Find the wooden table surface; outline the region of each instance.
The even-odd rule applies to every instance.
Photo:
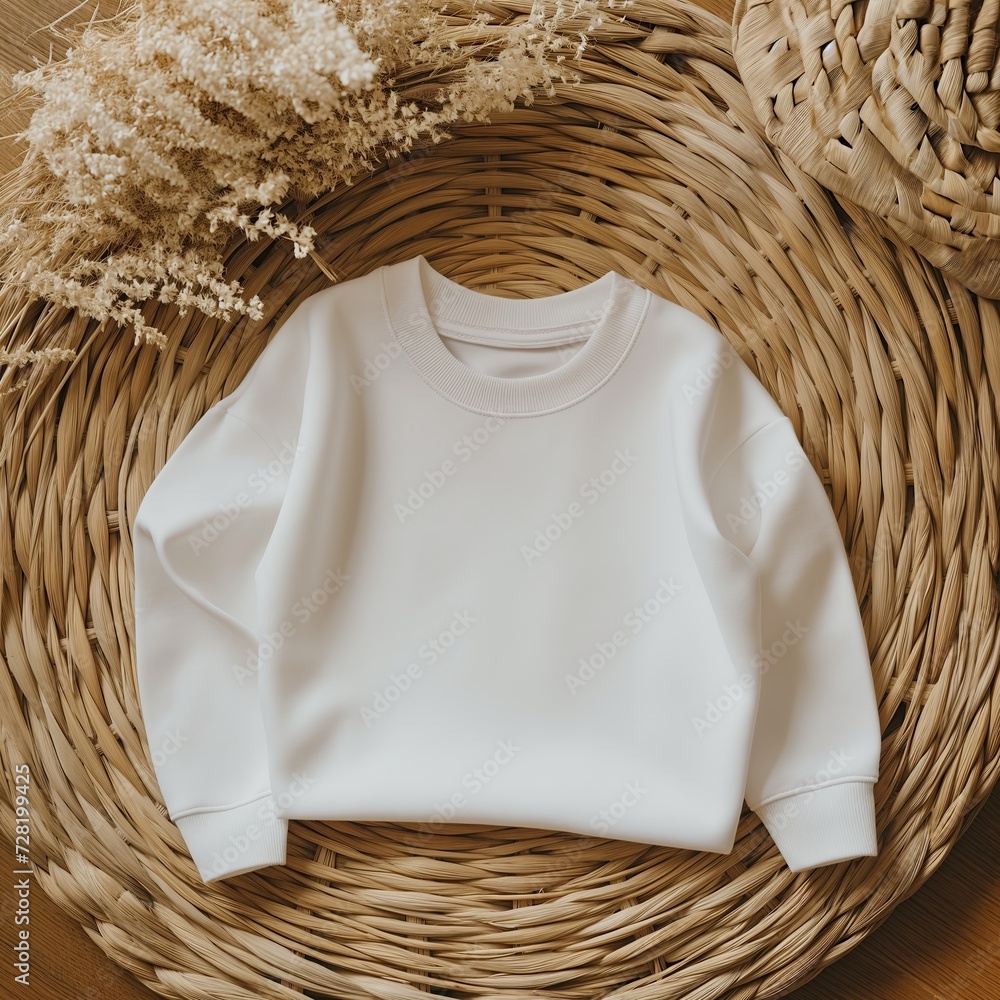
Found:
[[[1000,796],[994,793],[937,872],[858,947],[790,995],[791,1000],[1000,1000]],[[22,996],[35,1000],[150,1000],[157,996],[108,959],[86,933],[39,890],[32,894],[31,919],[32,938],[31,987],[15,991],[9,958],[5,960],[0,996]],[[62,58],[67,44],[44,27],[64,14],[63,26],[114,14],[118,3],[95,0],[76,8],[67,0],[0,0],[4,30],[0,35],[0,73],[9,73],[48,60]],[[27,114],[1,111],[0,173],[14,165],[19,149],[8,136],[26,127]],[[4,956],[12,956],[15,933],[13,899],[0,899],[0,947]],[[731,18],[732,0],[703,0],[703,6],[727,20]],[[0,831],[2,857],[13,857],[12,830]],[[6,76],[0,82],[0,97],[10,92]]]

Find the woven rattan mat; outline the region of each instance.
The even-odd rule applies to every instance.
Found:
[[[896,238],[882,221],[829,194],[768,145],[734,69],[729,22],[688,3],[639,1],[624,22],[606,22],[580,67],[585,82],[481,124],[452,128],[454,138],[299,210],[324,236],[318,259],[295,260],[286,243],[234,245],[226,269],[268,305],[264,323],[225,323],[152,303],[146,318],[170,334],[169,348],[133,347],[131,334],[0,292],[8,346],[62,343],[78,349],[79,358],[0,397],[5,442],[0,471],[3,657],[0,698],[4,825],[12,830],[13,768],[30,765],[32,861],[38,883],[88,929],[110,956],[164,996],[191,998],[604,998],[636,1000],[777,997],[854,947],[937,869],[996,781],[1000,742],[997,654],[998,479],[996,402],[1000,379],[1000,320],[996,304],[949,280]],[[457,824],[432,835],[409,823],[291,821],[287,864],[204,885],[160,801],[136,696],[131,518],[158,469],[208,407],[235,388],[291,307],[322,286],[419,253],[461,284],[498,294],[533,297],[575,287],[614,268],[710,320],[728,338],[789,416],[827,490],[850,553],[884,727],[881,777],[876,787],[879,855],[791,874],[756,816],[745,809],[730,856],[519,828]],[[6,371],[0,389],[26,374]]]
[[[1000,298],[1000,51],[997,46],[998,4],[960,0],[938,3],[891,0],[857,4],[834,0],[734,0],[732,50],[741,77],[767,137],[821,184],[874,212],[932,263],[980,294]]]

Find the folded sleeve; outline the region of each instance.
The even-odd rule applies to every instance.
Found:
[[[257,569],[277,526],[297,454],[303,449],[301,420],[312,333],[317,326],[314,295],[293,308],[233,392],[210,407],[171,452],[145,492],[132,520],[132,536],[135,582],[135,649],[138,692],[153,766],[168,815],[174,821],[204,882],[286,862],[287,819],[277,816],[269,776],[266,732],[258,698],[260,676],[269,666],[258,639]]]
[[[287,479],[287,465],[251,426],[219,404],[208,410],[171,455],[147,491],[137,511],[133,527],[135,583],[137,681],[150,752],[168,814],[176,824],[204,882],[286,861],[287,820],[276,816],[269,783],[265,733],[258,702],[258,673],[254,574],[275,524]]]
[[[843,538],[823,485],[798,440],[791,422],[774,404],[776,414],[737,445],[713,474],[708,491],[714,519],[724,537],[750,560],[759,586],[761,647],[752,658],[749,674],[759,686],[758,706],[745,788],[746,804],[760,817],[792,872],[877,853],[874,800],[881,745],[881,729],[866,641]]]

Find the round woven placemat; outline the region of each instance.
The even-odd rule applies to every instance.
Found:
[[[61,310],[0,293],[0,313],[21,318],[6,345],[62,343],[78,349],[79,359],[0,397],[4,671],[0,671],[5,828],[12,829],[13,768],[31,766],[31,861],[38,884],[82,923],[109,956],[164,996],[191,998],[563,998],[637,1000],[777,997],[853,948],[937,869],[996,781],[1000,742],[997,654],[998,481],[996,400],[1000,379],[998,306],[932,268],[880,220],[838,200],[770,148],[732,64],[729,22],[681,0],[641,0],[623,22],[606,22],[580,68],[585,82],[478,124],[451,128],[455,137],[299,210],[325,237],[316,259],[295,260],[286,243],[234,245],[226,269],[268,304],[264,323],[225,323],[153,303],[146,318],[170,334],[164,353]],[[234,390],[290,309],[323,286],[419,253],[461,284],[507,296],[551,295],[616,269],[717,325],[788,414],[828,492],[850,552],[884,728],[881,777],[875,789],[879,855],[792,874],[755,815],[744,809],[733,853],[722,855],[521,828],[456,824],[429,834],[419,823],[291,821],[287,863],[204,885],[160,800],[136,696],[131,518],[155,473],[209,406]],[[24,373],[6,371],[0,392]]]
[[[821,184],[859,203],[886,220],[895,232],[938,266],[980,294],[1000,299],[1000,50],[997,45],[998,3],[979,0],[877,0],[856,4],[843,0],[734,0],[732,47],[738,70],[768,138]]]

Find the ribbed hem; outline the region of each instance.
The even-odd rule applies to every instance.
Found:
[[[877,856],[877,848],[873,782],[859,780],[842,782],[790,795],[753,809],[770,833],[789,869],[794,872],[862,856]]]
[[[210,812],[191,813],[174,820],[184,839],[190,854],[203,880],[209,882],[275,864],[285,864],[286,858],[288,819],[276,815],[273,801],[270,796],[266,796],[233,808]]]
[[[621,365],[637,335],[651,299],[651,291],[612,270],[588,284],[558,294],[526,299],[511,299],[470,289],[437,272],[422,255],[380,268],[383,304],[390,329],[413,367],[435,391],[468,410],[498,416],[534,416],[574,404],[603,385]],[[444,345],[434,321],[449,328],[448,336],[475,343],[515,347],[546,347],[585,340],[584,346],[567,362],[554,370],[530,376],[504,377],[483,373],[460,360]]]

